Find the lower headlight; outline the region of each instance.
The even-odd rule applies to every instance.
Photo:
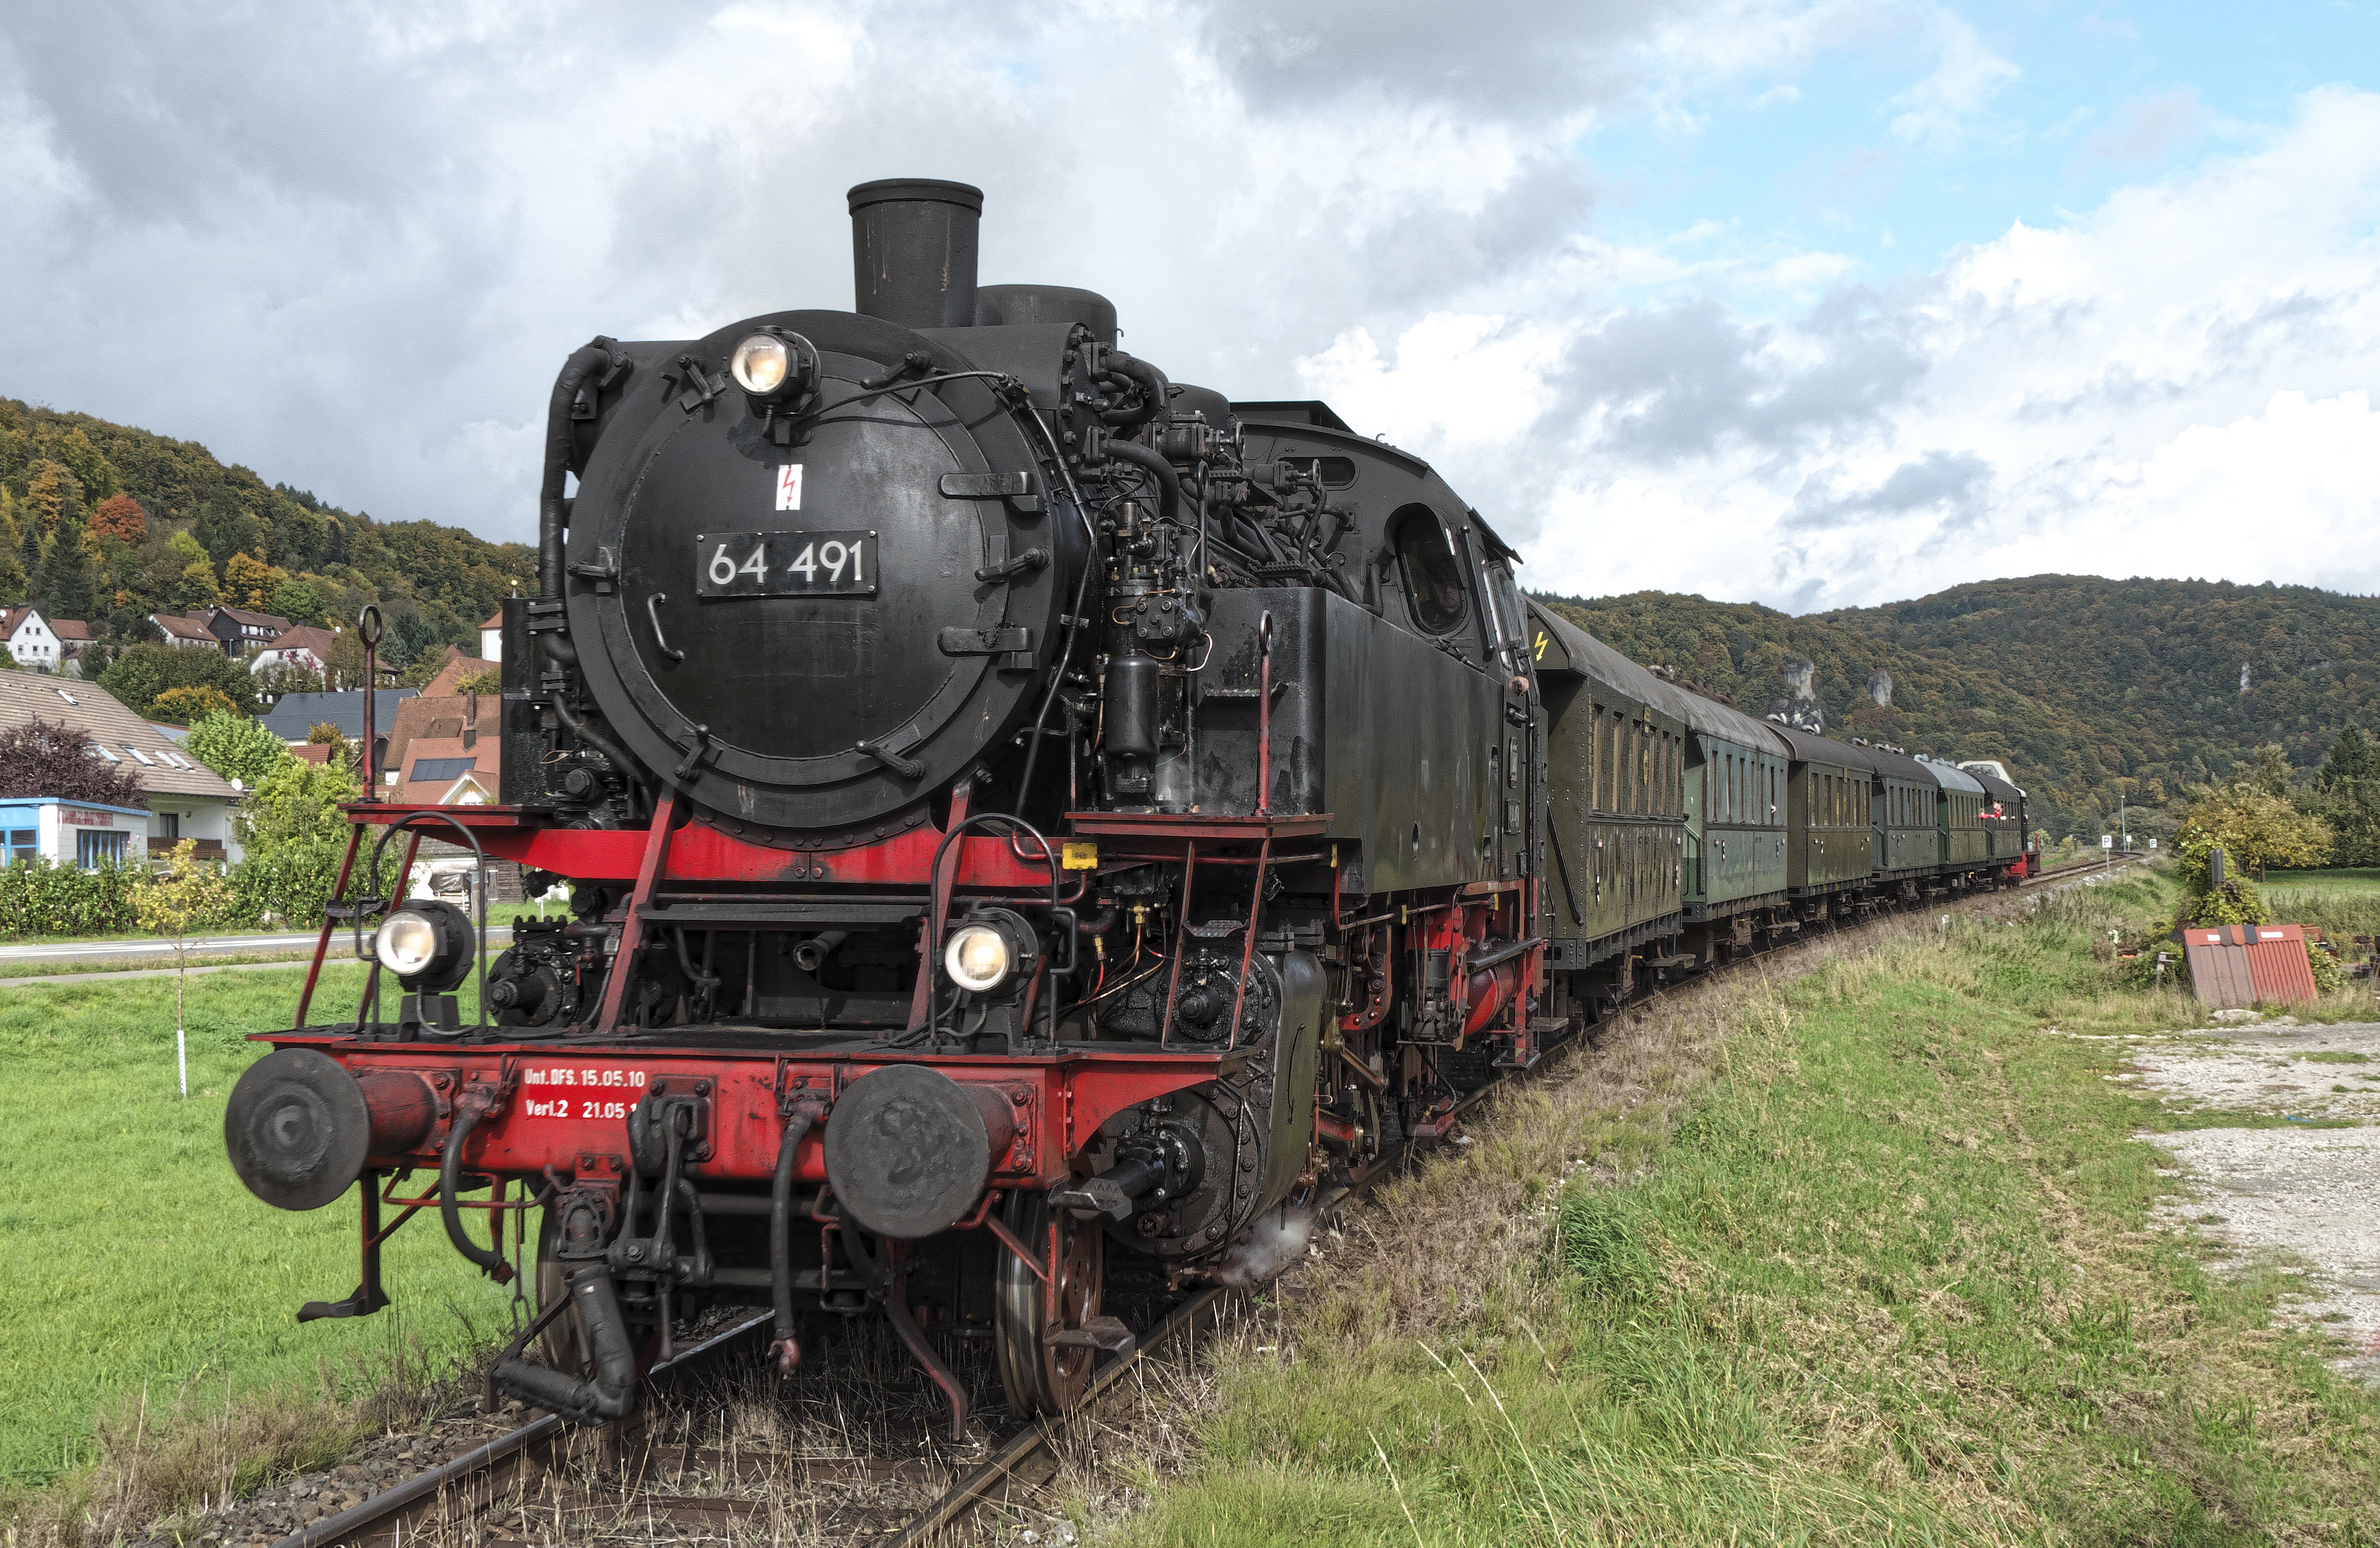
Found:
[[[953,933],[947,943],[943,965],[952,981],[964,989],[979,993],[996,988],[1007,978],[1014,963],[1011,944],[1001,931],[985,924],[967,924]]]
[[[379,928],[374,940],[375,954],[382,966],[403,979],[419,974],[436,959],[440,945],[440,932],[435,922],[422,913],[407,909],[391,914]]]

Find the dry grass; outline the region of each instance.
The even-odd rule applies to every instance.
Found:
[[[419,1347],[395,1370],[352,1359],[346,1368],[322,1367],[318,1383],[245,1389],[196,1383],[163,1398],[145,1393],[103,1412],[94,1443],[98,1461],[48,1486],[5,1500],[7,1548],[84,1548],[167,1535],[168,1541],[273,1479],[329,1466],[368,1436],[419,1428],[468,1400],[479,1384],[478,1373],[452,1368],[440,1371]]]

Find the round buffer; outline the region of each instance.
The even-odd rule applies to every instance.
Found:
[[[334,1059],[313,1049],[289,1048],[274,1052],[249,1067],[237,1081],[228,1102],[225,1122],[226,1149],[235,1172],[255,1195],[276,1207],[295,1211],[316,1209],[339,1198],[360,1173],[370,1140],[370,1119],[365,1099],[354,1078]]]
[[[838,1204],[868,1230],[886,1237],[913,1239],[934,1236],[960,1219],[980,1196],[990,1171],[990,1134],[978,1103],[957,1081],[931,1067],[902,1065],[883,1067],[854,1082],[834,1101],[823,1140],[828,1178]]]

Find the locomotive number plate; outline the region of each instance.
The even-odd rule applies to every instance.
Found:
[[[519,1110],[524,1117],[608,1120],[624,1119],[641,1095],[646,1080],[646,1071],[614,1067],[565,1065],[523,1069]]]
[[[878,589],[876,532],[858,530],[698,533],[695,553],[698,595],[706,597],[812,595],[876,595]]]

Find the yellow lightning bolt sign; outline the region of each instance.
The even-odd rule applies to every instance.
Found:
[[[1548,635],[1541,630],[1536,643],[1535,659],[1541,663],[1548,641]]]

